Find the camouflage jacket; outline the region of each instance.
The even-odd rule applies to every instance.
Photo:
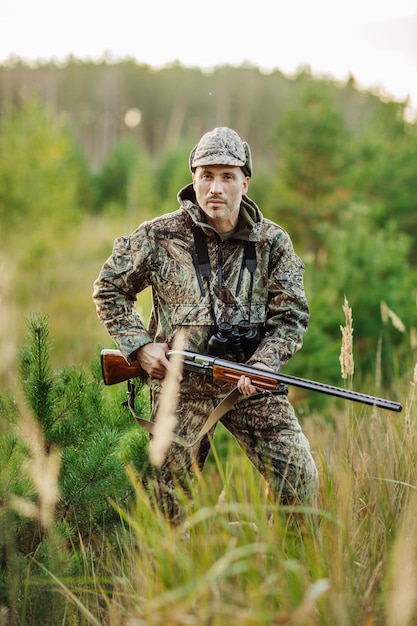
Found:
[[[289,236],[282,228],[264,217],[254,202],[246,196],[242,200],[238,229],[230,238],[223,240],[216,231],[203,221],[204,214],[197,205],[192,185],[188,185],[178,193],[180,208],[176,211],[143,223],[131,235],[116,239],[112,254],[104,264],[94,286],[93,297],[99,317],[123,354],[128,358],[140,347],[152,341],[171,343],[178,328],[183,329],[186,339],[184,349],[206,354],[208,338],[214,333],[214,322],[226,321],[235,325],[244,318],[261,331],[262,340],[249,362],[262,362],[277,370],[301,347],[303,336],[307,329],[309,312],[303,285],[304,265],[295,253]],[[200,227],[205,236],[210,264],[210,277],[201,276],[193,230],[194,225]],[[153,289],[153,307],[147,329],[135,308],[137,294],[149,286]],[[257,264],[252,281],[250,271],[244,265],[245,241],[254,241]]]

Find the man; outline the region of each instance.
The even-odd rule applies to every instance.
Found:
[[[162,380],[170,366],[167,353],[178,330],[183,332],[186,350],[220,355],[224,358],[246,362],[257,367],[278,371],[301,346],[309,315],[303,284],[304,265],[294,252],[290,237],[281,227],[264,218],[257,206],[247,195],[252,169],[250,149],[234,130],[221,126],[205,134],[191,153],[189,163],[193,181],[178,193],[179,209],[140,225],[130,236],[116,239],[111,257],[106,261],[94,286],[94,299],[99,317],[127,360],[138,360],[149,376],[152,412],[156,413]],[[248,377],[242,376],[236,384],[242,395],[221,420],[266,480],[278,500],[286,504],[315,500],[317,489],[317,471],[306,439],[284,391],[260,393]],[[184,372],[178,406],[178,434],[189,441],[193,441],[210,412],[235,385],[205,378],[196,373]],[[177,488],[185,488],[195,463],[202,469],[209,450],[209,440],[206,435],[192,452],[176,443],[172,444],[166,460],[157,473],[157,496],[161,507],[174,523],[180,517]],[[134,308],[137,294],[149,286],[153,289],[153,308],[147,329]]]

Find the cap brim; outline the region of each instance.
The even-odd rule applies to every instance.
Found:
[[[214,155],[203,157],[192,162],[192,168],[196,168],[201,166],[220,165],[224,165],[242,167],[245,165],[245,162],[241,160],[236,158],[232,158],[227,155]]]

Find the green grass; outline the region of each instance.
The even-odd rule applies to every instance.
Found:
[[[155,508],[131,468],[125,468],[136,491],[136,504],[132,510],[115,507],[121,519],[116,532],[98,535],[92,527],[89,538],[77,537],[77,529],[72,527],[65,542],[61,526],[49,528],[35,552],[23,552],[14,542],[13,527],[8,527],[10,503],[2,499],[0,509],[0,534],[3,552],[16,574],[11,581],[0,580],[4,608],[0,606],[0,625],[98,624],[112,626],[206,626],[273,626],[295,624],[313,626],[410,626],[417,623],[417,531],[415,522],[417,502],[417,423],[415,391],[417,373],[395,381],[395,396],[405,405],[400,415],[335,400],[326,404],[326,413],[306,413],[301,422],[310,441],[319,472],[320,489],[317,509],[303,508],[292,511],[272,504],[266,496],[264,483],[233,440],[219,427],[208,464],[192,488],[192,500],[186,503],[185,523],[173,529]],[[67,235],[78,254],[68,262],[68,249],[56,250],[39,296],[40,308],[49,315],[55,363],[88,363],[98,344],[109,341],[98,322],[91,301],[92,283],[106,254],[110,252],[114,235],[124,231],[117,223],[101,227],[87,218],[77,232]],[[7,385],[14,380],[16,358],[12,351],[28,308],[34,309],[31,293],[26,293],[24,306],[0,307],[2,330],[0,375]],[[21,288],[25,277],[11,275],[3,293],[3,303],[8,304],[8,292]],[[27,286],[36,293],[36,285]]]
[[[410,389],[405,412],[399,415],[350,405],[343,413],[336,415],[334,429],[317,415],[305,421],[304,427],[310,439],[319,471],[321,484],[318,507],[289,509],[274,505],[268,499],[263,481],[236,445],[221,428],[214,442],[211,459],[192,487],[192,501],[185,501],[185,520],[179,527],[172,528],[155,508],[134,472],[127,468],[136,492],[136,504],[132,510],[119,509],[121,523],[116,533],[110,536],[92,537],[90,541],[69,549],[73,563],[72,576],[43,573],[41,589],[37,589],[37,578],[29,576],[34,566],[29,559],[26,592],[28,605],[35,593],[49,592],[60,597],[65,607],[65,623],[140,626],[176,626],[188,624],[234,626],[294,624],[340,626],[383,624],[407,626],[416,623],[416,571],[417,531],[415,525],[417,486],[417,459],[414,388]],[[220,458],[216,453],[218,439],[223,451]]]

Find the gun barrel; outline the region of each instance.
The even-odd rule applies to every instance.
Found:
[[[285,374],[271,372],[243,364],[234,362],[219,358],[186,351],[174,351],[184,358],[183,365],[184,369],[202,374],[212,373],[214,377],[231,382],[236,382],[242,374],[252,378],[255,385],[265,389],[274,389],[281,383],[360,403],[396,412],[402,412],[402,407],[400,403],[366,394],[323,383]],[[169,354],[175,352],[170,350]]]
[[[401,404],[390,400],[342,388],[319,382],[304,379],[293,376],[278,374],[282,382],[291,385],[296,386],[347,400],[353,401],[397,412],[401,412],[402,408]]]

